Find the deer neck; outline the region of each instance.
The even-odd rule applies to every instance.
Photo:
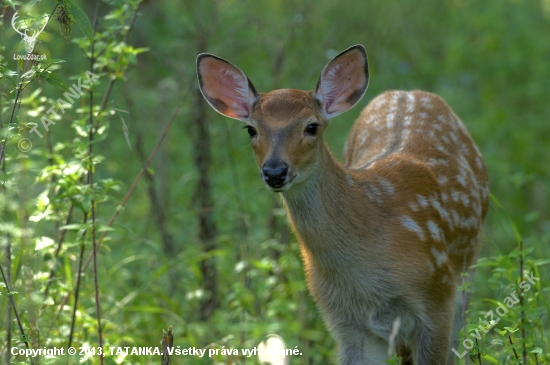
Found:
[[[374,221],[376,217],[368,212],[373,212],[375,206],[362,191],[360,183],[354,176],[354,172],[347,169],[336,159],[325,144],[322,149],[320,157],[306,181],[294,186],[282,195],[293,229],[297,235],[300,242],[308,248],[317,249],[331,249],[334,240],[343,241],[354,240],[354,231],[364,232],[365,226]],[[352,228],[343,233],[342,227],[350,227],[350,223]],[[358,225],[362,227],[354,227]]]

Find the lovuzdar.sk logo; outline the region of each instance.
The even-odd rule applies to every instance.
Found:
[[[37,41],[38,37],[43,31],[48,23],[49,17],[48,15],[45,15],[41,21],[32,21],[31,26],[27,25],[28,21],[18,23],[17,21],[19,11],[16,11],[12,17],[11,24],[14,30],[19,34],[20,34],[25,45],[26,55],[18,55],[14,54],[14,60],[45,60],[46,56],[42,55],[32,54]]]

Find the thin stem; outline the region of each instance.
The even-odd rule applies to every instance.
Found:
[[[93,265],[93,273],[95,294],[95,298],[97,322],[98,344],[101,350],[103,347],[103,343],[101,323],[101,309],[99,297],[99,289],[97,273],[97,255],[96,232],[95,198],[93,194],[94,187],[93,182],[93,147],[94,135],[93,112],[94,98],[93,88],[90,86],[89,97],[89,135],[88,158],[88,182],[92,196],[91,203],[91,231],[92,243]],[[96,5],[93,28],[94,36],[91,45],[90,70],[93,73],[95,61],[95,36],[97,28],[100,1],[96,1]],[[104,357],[100,355],[100,364],[104,365]]]
[[[513,340],[511,336],[512,335],[508,335],[508,337],[509,341],[512,346],[512,349],[514,354],[516,358],[516,360],[519,360],[519,357],[517,352],[513,345]]]
[[[14,103],[12,109],[9,122],[8,125],[12,125],[15,114],[15,111],[17,108],[23,87],[23,83],[21,82],[18,87]],[[0,154],[0,163],[2,166],[2,171],[5,172],[5,149],[7,144],[8,138],[7,133],[3,140],[1,147]],[[3,184],[2,186],[2,192],[4,189]]]
[[[464,274],[462,277],[462,289],[461,293],[462,297],[461,307],[462,319],[462,328],[465,329],[466,325],[466,313],[465,315],[466,309],[466,277]],[[464,255],[463,273],[467,273],[467,265],[466,256]],[[469,363],[468,357],[466,357],[465,362],[466,365]],[[466,336],[466,335],[464,329],[463,334],[464,340]]]
[[[71,322],[71,326],[68,343],[67,347],[71,347],[73,337],[74,329],[76,318],[76,314],[78,302],[80,285],[81,281],[82,271],[82,265],[84,252],[85,248],[85,244],[83,242],[81,245],[79,258],[79,262],[77,278],[73,308],[73,310]],[[86,214],[84,220],[84,224],[86,224]]]
[[[67,233],[67,230],[62,230],[59,239],[58,244],[54,253],[54,259],[57,262],[59,255]],[[48,295],[49,289],[52,283],[55,276],[55,267],[50,270],[49,278],[44,292],[44,296],[47,297]],[[69,224],[72,216],[73,208],[74,208],[73,204],[70,204],[69,211],[68,209],[65,225]]]
[[[72,293],[72,290],[69,290],[67,294],[64,298],[62,302],[59,304],[58,309],[55,316],[51,322],[51,324],[47,333],[51,333],[54,325],[57,321],[58,318],[69,298]]]
[[[170,326],[167,332],[163,330],[163,337],[161,342],[162,352],[161,361],[161,365],[170,365],[171,363],[171,357],[169,352],[168,349],[173,348],[173,331],[172,326]]]
[[[521,325],[522,347],[522,364],[525,365],[527,364],[526,335],[525,328],[525,317],[524,298],[522,292],[520,296],[521,316]],[[520,276],[519,280],[521,281],[523,277],[524,269],[524,255],[523,242],[521,239],[520,244]]]
[[[6,348],[9,349],[11,348],[12,332],[12,327],[11,302],[9,300],[7,304],[6,319]],[[11,241],[9,233],[7,235],[7,242],[5,247],[6,267],[6,281],[11,283]],[[5,351],[5,363],[10,364],[11,351]]]
[[[0,265],[0,271],[7,291],[11,306],[13,309],[16,319],[17,323],[26,347],[28,349],[30,349],[30,347],[21,322],[15,303],[10,286],[8,282],[4,273],[4,271],[1,264]],[[29,357],[29,359],[31,363],[31,365],[34,365],[32,358],[33,357]]]

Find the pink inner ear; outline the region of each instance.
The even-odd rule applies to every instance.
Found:
[[[334,66],[326,75],[322,82],[326,97],[325,107],[328,113],[332,113],[331,109],[332,103],[341,101],[352,83],[353,74],[353,67],[351,67],[349,63],[336,63]]]
[[[248,80],[242,71],[228,63],[214,58],[205,58],[200,65],[201,80],[203,92],[205,96],[213,107],[219,112],[229,117],[240,119],[247,119],[250,114],[250,100],[249,95]]]
[[[355,104],[361,96],[366,87],[367,79],[365,73],[365,61],[363,55],[357,50],[353,50],[336,58],[327,65],[322,73],[318,93],[322,95],[322,99],[325,111],[328,116],[333,116],[345,112]]]

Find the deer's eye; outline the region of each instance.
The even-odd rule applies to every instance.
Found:
[[[311,123],[313,124],[308,125],[305,130],[306,133],[313,136],[317,134],[319,124],[315,123]]]
[[[257,135],[257,132],[255,128],[251,126],[247,126],[243,127],[246,128],[248,133],[251,138]]]

